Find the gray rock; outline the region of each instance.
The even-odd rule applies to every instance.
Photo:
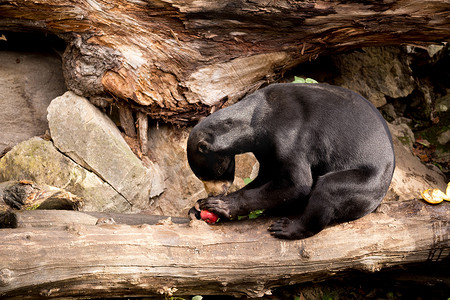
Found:
[[[388,103],[379,108],[380,110],[380,111],[385,119],[390,122],[395,120],[397,116],[395,110],[394,105],[393,105],[390,103]]]
[[[152,185],[153,177],[159,175],[156,168],[152,170],[146,168],[130,149],[113,122],[86,99],[71,92],[67,92],[63,95],[53,100],[48,108],[48,118],[51,135],[56,148],[71,158],[80,165],[96,174],[111,186],[116,191],[130,202],[134,209],[146,209],[150,204],[150,197],[162,193],[163,187]]]
[[[62,71],[60,58],[49,54],[39,53],[0,51],[0,124],[0,153],[7,147],[12,147],[18,143],[34,136],[44,134],[48,127],[46,116],[46,109],[52,99],[63,94],[66,90]]]
[[[131,206],[124,197],[118,194],[110,185],[106,183],[93,173],[81,167],[57,150],[50,141],[46,141],[38,137],[34,137],[17,145],[3,157],[0,160],[0,182],[12,180],[30,180],[40,185],[49,185],[64,189],[84,199],[85,205],[82,210],[91,211],[125,212],[131,210]]]
[[[438,188],[445,192],[446,186],[444,175],[438,171],[427,167],[410,151],[410,142],[409,140],[405,142],[405,138],[409,139],[411,136],[410,130],[406,129],[405,124],[394,125],[389,123],[389,127],[393,136],[393,140],[396,160],[396,166],[392,182],[385,200],[410,200],[416,198],[421,198],[420,194],[425,190],[431,188]]]
[[[405,54],[399,47],[372,47],[368,48],[363,48],[361,52],[356,51],[346,54],[337,55],[333,57],[333,61],[336,67],[342,74],[335,79],[334,83],[341,86],[351,89],[359,93],[373,103],[376,107],[380,107],[386,104],[386,96],[393,98],[400,98],[405,97],[412,93],[415,87],[414,80]]]
[[[395,140],[393,144],[398,144],[398,141],[405,147],[407,151],[412,152],[413,148],[413,145],[415,141],[415,137],[413,132],[406,122],[405,123],[400,117],[393,122],[392,123],[388,123],[391,134]]]
[[[444,113],[450,110],[450,90],[448,90],[446,95],[438,98],[436,101],[435,106],[436,112],[440,113]]]
[[[442,145],[444,145],[450,142],[450,129],[448,130],[447,130],[441,133],[438,137],[437,141]]]

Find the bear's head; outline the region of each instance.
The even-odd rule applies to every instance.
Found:
[[[187,156],[190,167],[196,176],[203,181],[206,190],[209,196],[215,196],[225,194],[232,183],[234,179],[235,167],[235,162],[234,155],[223,153],[214,149],[214,136],[201,131],[197,131],[193,130],[189,137],[187,145]]]

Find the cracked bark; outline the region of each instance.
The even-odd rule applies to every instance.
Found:
[[[133,104],[133,109],[148,114],[151,118],[164,120],[177,124],[186,124],[192,122],[216,109],[234,102],[242,96],[264,84],[276,81],[282,77],[285,71],[303,62],[314,59],[320,55],[343,51],[358,47],[391,44],[424,44],[448,40],[450,36],[450,3],[446,1],[346,1],[342,0],[328,1],[222,1],[218,2],[173,0],[150,1],[100,0],[91,1],[83,0],[56,1],[52,0],[17,1],[0,1],[0,29],[15,31],[37,30],[58,35],[66,40],[67,48],[63,56],[63,69],[69,89],[86,97],[102,97],[109,96],[119,101],[126,100]]]

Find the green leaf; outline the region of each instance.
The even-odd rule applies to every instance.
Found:
[[[262,215],[264,211],[264,209],[259,209],[261,210],[257,210],[250,212],[250,213],[248,217],[250,219],[255,219]]]
[[[252,182],[252,179],[250,178],[244,178],[243,180],[245,185],[250,184],[248,183]]]
[[[193,297],[192,296],[192,300],[201,300],[204,298],[202,297],[203,296],[197,295]]]
[[[423,146],[428,148],[429,146],[430,148],[431,143],[427,140],[423,139],[417,139],[416,142]]]
[[[312,84],[317,83],[319,83],[317,81],[311,78],[308,78],[304,81],[307,83],[314,83]]]
[[[262,215],[264,211],[264,209],[259,209],[261,210],[256,210],[252,211],[246,216],[239,216],[238,215],[237,220],[250,219],[255,219]]]
[[[317,83],[319,82],[311,78],[307,78],[305,79],[301,77],[295,76],[294,75],[294,79],[293,83]]]
[[[294,80],[293,83],[305,83],[306,81],[305,79],[300,77],[294,76]]]

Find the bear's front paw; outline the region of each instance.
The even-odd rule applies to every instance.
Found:
[[[271,235],[277,238],[294,240],[295,239],[303,239],[315,235],[312,232],[305,230],[300,219],[292,219],[285,217],[274,222],[268,229]]]
[[[209,198],[202,199],[197,202],[199,206],[200,210],[206,210],[213,213],[217,214],[220,218],[231,219],[233,218],[233,208],[230,202],[225,199],[223,199],[219,197],[207,197]]]
[[[201,219],[200,214],[200,210],[198,204],[198,202],[196,202],[195,206],[194,206],[189,210],[188,215],[191,220],[199,220]]]

